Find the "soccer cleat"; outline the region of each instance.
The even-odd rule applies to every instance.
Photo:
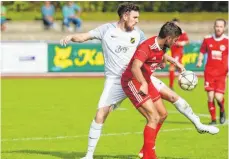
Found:
[[[216,120],[212,120],[209,124],[210,125],[216,125]]]
[[[222,124],[226,121],[225,112],[220,112],[220,124]]]
[[[143,157],[143,149],[141,149],[138,155],[139,158],[142,159]]]
[[[139,153],[138,156],[140,159],[144,158],[143,157],[143,148],[142,148]],[[156,148],[156,146],[155,146],[151,149],[155,150]]]
[[[219,131],[219,129],[218,128],[214,126],[201,124],[202,125],[198,126],[197,131],[202,134],[207,133],[214,135],[218,133]]]

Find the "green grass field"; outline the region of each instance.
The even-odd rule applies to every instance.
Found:
[[[214,12],[199,12],[189,13],[169,12],[141,12],[140,16],[140,20],[151,21],[167,21],[171,20],[171,17],[176,17],[185,22],[194,21],[214,21],[216,17],[217,18],[221,18],[228,19],[228,13]],[[104,12],[106,13],[100,12],[83,12],[81,16],[82,20],[85,21],[113,21],[114,19],[118,19],[118,16],[116,12]],[[15,21],[20,20],[34,20],[37,18],[41,18],[41,14],[40,12],[30,11],[19,12],[9,11],[11,12],[7,12],[7,17],[10,18]],[[57,12],[55,16],[56,19],[63,19],[62,14],[61,12]]]
[[[100,78],[69,78],[56,79],[2,79],[2,154],[2,159],[78,159],[84,155],[87,147],[87,138],[89,127],[96,110],[98,101],[103,88],[104,79]],[[177,112],[175,108],[170,104],[165,102],[169,115],[159,134],[157,141],[157,154],[160,159],[228,159],[228,125],[219,125],[220,133],[216,135],[202,134],[198,134],[191,123],[187,119]],[[143,139],[142,131],[146,122],[127,99],[120,108],[112,113],[104,126],[103,135],[100,139],[95,155],[95,159],[134,159],[142,145]],[[203,79],[200,78],[198,87],[193,92],[186,92],[182,90],[176,85],[175,90],[191,104],[195,112],[200,115],[201,120],[205,123],[209,123],[209,118],[206,99],[206,94],[203,90]],[[226,97],[226,112],[228,112],[228,102]],[[163,81],[168,84],[168,80],[164,78]],[[225,96],[228,97],[228,91]],[[217,116],[219,110],[217,107]]]

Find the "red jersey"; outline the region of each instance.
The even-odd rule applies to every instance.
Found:
[[[205,67],[205,72],[207,72],[211,75],[213,76],[217,76],[226,75],[228,70],[228,37],[227,37],[224,35],[223,35],[219,38],[217,38],[213,35],[212,35],[204,38],[203,42],[200,49],[200,52],[204,54],[207,53],[208,55],[207,59],[207,63]]]
[[[175,44],[171,46],[171,51],[172,57],[179,56],[181,57],[183,54],[183,52],[184,46],[179,46]],[[188,41],[189,40],[187,35],[186,32],[185,33],[182,29],[182,35],[180,35],[178,40],[176,41],[179,42]]]
[[[143,43],[139,45],[135,52],[135,53],[130,62],[126,70],[122,75],[125,80],[128,80],[133,78],[134,77],[131,71],[132,65],[134,60],[137,59],[143,62],[143,66],[141,68],[143,75],[147,82],[148,82],[152,81],[150,79],[151,74],[155,71],[158,66],[163,60],[163,56],[165,52],[165,48],[163,51],[159,46],[157,40],[157,36],[156,36],[149,38],[150,39],[144,41]]]

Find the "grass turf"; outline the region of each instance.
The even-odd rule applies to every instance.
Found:
[[[77,159],[84,156],[87,146],[87,137],[90,124],[94,116],[99,98],[103,88],[104,79],[100,78],[80,78],[70,79],[65,78],[61,79],[2,79],[2,86],[2,151],[1,155],[2,159]],[[187,119],[177,112],[175,108],[167,102],[165,102],[169,115],[158,136],[156,152],[160,159],[226,159],[228,155],[228,125],[219,125],[220,133],[216,135],[202,134],[198,134],[191,123]],[[145,121],[128,100],[126,100],[122,103],[121,108],[111,113],[104,126],[103,135],[100,139],[95,155],[94,159],[134,159],[142,145],[143,139],[142,132],[144,127]],[[175,90],[191,104],[194,112],[200,114],[201,122],[208,123],[209,119],[207,105],[207,98],[206,94],[203,90],[203,79],[200,78],[198,86],[194,91],[188,92],[182,90],[176,85]],[[226,97],[226,113],[228,109],[228,102]],[[163,78],[163,82],[168,83],[168,79]],[[229,96],[227,91],[225,97]],[[219,110],[217,106],[217,116]]]

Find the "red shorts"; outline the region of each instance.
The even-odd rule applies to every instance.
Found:
[[[138,108],[145,102],[149,99],[152,99],[153,102],[157,101],[160,97],[160,95],[156,88],[154,86],[150,81],[148,84],[148,95],[143,96],[139,94],[138,93],[139,90],[141,85],[136,79],[131,79],[133,80],[126,81],[122,80],[122,87],[125,93],[130,100],[136,108]]]
[[[206,72],[204,73],[205,83],[205,90],[208,91],[212,91],[224,94],[225,93],[226,83],[226,76],[213,76],[209,74]]]

